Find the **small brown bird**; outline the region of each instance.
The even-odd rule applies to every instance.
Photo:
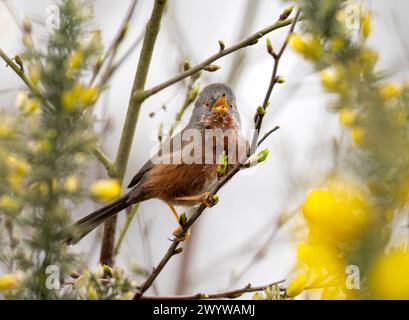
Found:
[[[209,191],[218,180],[218,161],[223,152],[228,155],[228,160],[224,175],[234,166],[234,162],[240,160],[240,152],[247,152],[248,144],[241,132],[241,121],[237,108],[234,94],[230,87],[224,84],[211,84],[203,89],[196,100],[191,118],[185,128],[166,143],[157,154],[149,160],[145,164],[133,178],[128,186],[131,190],[117,199],[76,222],[73,227],[74,236],[67,241],[71,244],[75,243],[106,220],[131,205],[153,198],[158,198],[167,203],[179,223],[179,216],[173,205],[185,205],[190,206],[202,203],[211,208],[213,204]],[[173,234],[177,236],[179,228]],[[218,135],[223,135],[220,140]]]

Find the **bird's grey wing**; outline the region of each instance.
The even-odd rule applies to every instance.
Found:
[[[150,170],[154,165],[154,163],[150,160],[148,160],[143,166],[132,179],[128,186],[128,188],[129,188],[133,187],[139,183],[144,174]]]

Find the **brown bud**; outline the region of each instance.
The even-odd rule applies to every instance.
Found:
[[[223,40],[218,40],[219,45],[220,49],[220,51],[224,50],[225,49],[225,45]]]
[[[210,65],[209,65],[203,68],[206,71],[210,72],[214,72],[221,68],[221,67],[217,65],[212,64]]]
[[[183,71],[186,71],[190,69],[191,68],[190,64],[188,60],[185,60],[183,64]]]

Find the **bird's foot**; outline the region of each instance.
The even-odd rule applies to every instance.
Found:
[[[176,240],[180,241],[184,242],[183,241],[187,240],[190,236],[190,230],[185,231],[180,225],[178,228],[173,231],[172,235],[175,236]]]
[[[202,197],[201,201],[206,207],[210,208],[217,204],[218,200],[219,202],[219,197],[216,195],[214,195],[209,192],[206,192],[201,195]]]

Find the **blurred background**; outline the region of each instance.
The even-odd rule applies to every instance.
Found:
[[[220,202],[214,208],[205,211],[193,228],[191,238],[183,244],[183,254],[172,260],[158,278],[150,293],[158,294],[208,292],[240,287],[250,283],[259,285],[291,277],[296,258],[295,249],[297,230],[302,229],[298,209],[309,189],[319,186],[336,166],[341,166],[349,151],[350,136],[339,124],[338,117],[326,109],[329,96],[322,91],[319,80],[310,65],[290,49],[285,52],[278,72],[286,78],[285,84],[276,86],[271,97],[271,105],[263,123],[263,132],[279,125],[280,129],[264,143],[271,150],[268,160],[252,169],[241,172],[220,191]],[[146,87],[151,87],[179,73],[186,58],[194,65],[218,51],[218,39],[229,46],[258,30],[273,23],[288,3],[282,1],[254,0],[175,0],[168,3],[155,49]],[[135,47],[113,77],[94,109],[98,121],[95,129],[101,134],[99,144],[110,158],[114,158],[125,115],[140,49],[140,39],[152,7],[153,1],[139,0],[127,34],[118,56]],[[222,68],[214,73],[203,73],[199,81],[201,87],[214,82],[224,82],[231,85],[237,97],[237,103],[246,133],[252,128],[254,111],[262,102],[269,82],[274,61],[267,53],[264,38],[257,44],[216,61]],[[155,199],[142,203],[126,237],[117,263],[128,270],[143,269],[150,270],[161,258],[169,246],[169,238],[176,225],[165,204]],[[373,14],[373,31],[368,43],[380,53],[379,67],[391,71],[392,80],[401,81],[409,76],[409,42],[403,31],[409,27],[406,17],[409,3],[403,0],[383,1],[361,1]],[[165,89],[143,103],[125,180],[126,184],[146,161],[157,145],[158,128],[162,122],[168,129],[183,102],[186,83],[182,82]],[[0,5],[0,47],[11,56],[22,51],[21,32],[15,20],[26,16],[32,19],[35,41],[43,42],[48,32],[44,24],[47,6],[52,5],[52,1],[1,0]],[[94,4],[94,26],[102,30],[104,47],[108,47],[118,30],[131,1],[96,0]],[[23,87],[20,79],[1,62],[0,83],[0,107],[13,110],[16,93]],[[100,227],[72,249],[84,253],[91,268],[99,260]],[[100,205],[90,200],[73,206],[76,219],[84,216]],[[88,183],[106,176],[104,168],[96,161],[89,165]],[[269,34],[274,48],[279,48],[288,31],[286,27]],[[120,214],[119,227],[124,223],[124,214]],[[182,126],[190,115],[190,110],[184,116]],[[284,216],[286,223],[278,227]]]

